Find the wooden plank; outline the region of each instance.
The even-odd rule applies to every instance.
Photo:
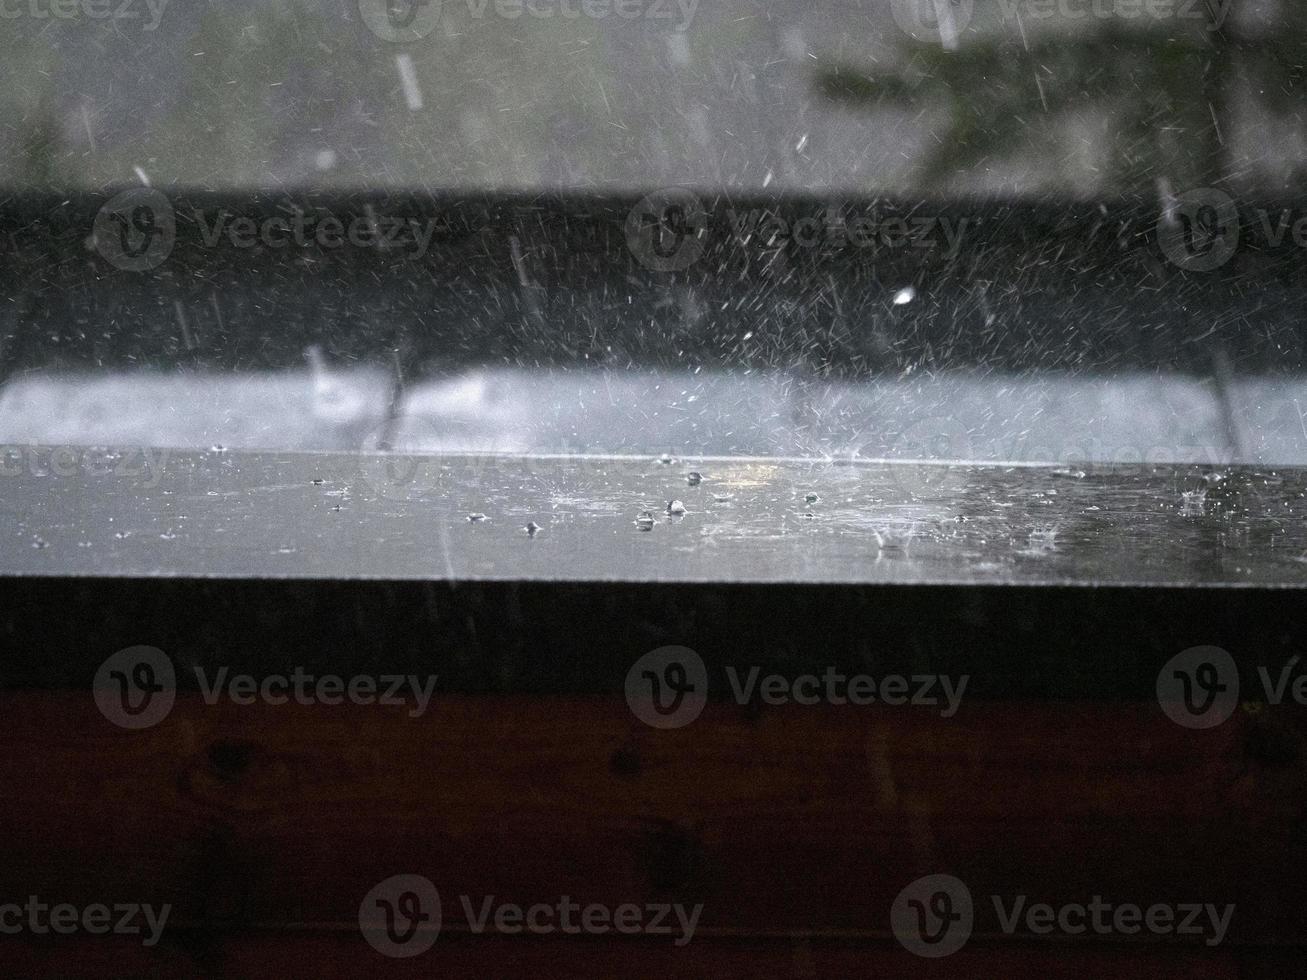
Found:
[[[707,940],[679,949],[648,943],[590,939],[557,941],[443,935],[428,952],[410,959],[385,959],[360,938],[345,933],[285,933],[219,937],[201,950],[176,947],[144,951],[139,946],[117,940],[62,940],[57,943],[10,942],[0,952],[0,962],[9,977],[99,978],[103,976],[280,978],[311,975],[322,980],[347,980],[377,974],[402,977],[609,977],[753,980],[760,976],[796,978],[875,976],[954,977],[1000,977],[1022,980],[1094,976],[1128,980],[1220,980],[1275,975],[1269,971],[1255,972],[1266,961],[1287,970],[1289,957],[1242,949],[1199,953],[1171,948],[968,948],[941,960],[924,960],[888,944],[856,945],[798,938],[769,941]]]
[[[1211,732],[1181,730],[1150,705],[974,703],[949,720],[904,710],[787,707],[754,717],[734,706],[710,705],[700,720],[682,730],[654,731],[635,722],[623,702],[598,698],[452,697],[437,700],[424,718],[379,707],[208,705],[183,694],[165,722],[137,733],[116,729],[82,694],[27,692],[0,696],[8,737],[0,765],[1,896],[37,894],[48,900],[172,902],[177,926],[354,922],[362,896],[379,880],[398,873],[426,874],[446,896],[447,923],[462,919],[455,895],[490,896],[527,905],[568,895],[595,902],[703,902],[702,928],[750,933],[813,929],[883,935],[889,906],[901,887],[924,872],[954,873],[978,896],[1026,894],[1039,901],[1235,902],[1232,938],[1295,941],[1307,934],[1299,832],[1307,794],[1298,751],[1267,753],[1264,717],[1243,712]]]

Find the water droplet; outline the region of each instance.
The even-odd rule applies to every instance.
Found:
[[[905,305],[913,301],[916,297],[916,291],[914,286],[907,286],[898,290],[894,295],[892,301],[894,305],[898,306]]]
[[[669,515],[678,516],[686,514],[686,506],[679,500],[672,500],[667,503],[666,511]]]
[[[524,526],[524,530],[528,536],[533,538],[542,528],[541,526],[532,521]]]
[[[467,521],[473,523],[480,523],[488,520],[488,517],[485,513],[475,512],[467,515]]]
[[[1188,516],[1198,516],[1203,513],[1207,495],[1207,489],[1201,489],[1192,491],[1182,491],[1181,496],[1181,514]]]
[[[809,504],[813,504],[819,501],[819,497],[817,493],[810,492],[805,495],[805,502]]]
[[[698,486],[702,481],[702,474],[696,471],[691,471],[686,476],[688,486]]]
[[[1030,532],[1029,542],[1031,549],[1050,550],[1055,549],[1058,530],[1056,526],[1037,527]]]

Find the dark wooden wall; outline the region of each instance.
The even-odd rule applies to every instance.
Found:
[[[750,659],[750,619],[779,647],[806,637],[805,654],[789,670],[845,659],[880,607],[866,590],[734,590],[735,606],[710,589],[447,587],[421,618],[405,600],[430,586],[10,582],[0,632],[9,678],[0,699],[0,900],[170,903],[174,910],[157,948],[126,937],[0,937],[5,976],[357,976],[374,974],[510,976],[964,976],[1275,977],[1298,959],[1307,930],[1303,835],[1307,813],[1304,708],[1250,703],[1219,728],[1194,732],[1169,722],[1148,692],[1170,631],[1242,632],[1262,646],[1235,647],[1242,666],[1259,661],[1272,641],[1295,642],[1297,606],[1290,592],[990,590],[920,597],[940,609],[935,621],[891,618],[874,671],[926,669],[948,635],[955,643],[950,669],[994,667],[952,719],[910,708],[742,705],[714,700],[689,727],[658,732],[634,719],[619,689],[637,634],[683,626],[679,640],[701,647],[711,665]],[[164,722],[134,733],[109,724],[85,689],[96,663],[134,634],[194,663],[179,635],[204,635],[255,673],[300,659],[312,670],[384,672],[386,648],[407,671],[425,641],[432,670],[452,667],[425,716],[410,718],[407,707],[208,704],[185,686]],[[985,895],[1053,902],[1233,902],[1237,908],[1225,943],[999,934]],[[520,902],[703,902],[699,934],[683,949],[666,937],[514,937],[470,934],[457,894]],[[936,962],[903,951],[889,932],[889,903],[912,878],[940,871],[962,878],[977,898],[977,932],[963,951]],[[410,961],[381,958],[356,930],[359,901],[375,883],[396,873],[425,874],[443,895],[444,927],[434,948]],[[498,621],[502,632],[485,641],[502,654],[482,680],[451,648]],[[1103,668],[1055,676],[1055,659],[1094,656]],[[847,610],[839,617],[786,619],[825,601]],[[1103,624],[1100,643],[1074,627],[1076,610]],[[316,610],[320,633],[286,634],[307,610]],[[373,600],[383,593],[406,626],[397,634]],[[605,611],[585,625],[577,611],[587,605]],[[737,647],[712,644],[738,625]],[[1042,617],[1067,617],[1060,635]],[[923,639],[905,653],[904,631]],[[552,603],[556,620],[531,615]]]

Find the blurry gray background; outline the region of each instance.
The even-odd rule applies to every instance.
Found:
[[[1288,2],[1204,3],[1124,0],[1018,0],[948,5],[953,27],[938,30],[934,0],[803,2],[625,0],[665,18],[562,17],[582,0],[532,0],[555,16],[502,16],[493,0],[446,0],[426,37],[396,43],[368,28],[357,0],[179,0],[130,3],[127,17],[53,16],[49,0],[10,0],[0,7],[0,51],[8,82],[0,91],[0,178],[8,188],[67,192],[139,185],[207,189],[628,190],[663,186],[935,196],[980,194],[1055,201],[1133,194],[1156,201],[1211,181],[1246,195],[1293,195],[1307,165],[1307,131],[1302,117],[1307,8]],[[786,373],[538,371],[500,364],[450,377],[410,379],[397,429],[388,423],[392,384],[384,364],[332,364],[306,349],[304,371],[229,374],[22,374],[0,387],[0,441],[375,449],[383,429],[399,448],[1039,459],[1307,462],[1307,387],[1293,377],[1227,379],[1146,375],[1007,377],[984,370],[878,378],[856,385],[818,382]]]
[[[358,0],[150,0],[129,0],[125,18],[53,17],[49,0],[7,0],[0,8],[0,46],[7,82],[0,94],[0,177],[7,185],[89,189],[136,182],[142,172],[157,187],[633,188],[685,183],[704,187],[979,192],[1087,197],[1167,183],[1178,190],[1220,177],[1241,187],[1275,192],[1292,187],[1307,159],[1307,137],[1298,96],[1307,11],[1288,0],[1100,0],[951,0],[955,37],[903,29],[934,18],[933,0],[841,0],[825,3],[742,0],[624,0],[641,18],[561,16],[582,9],[582,0],[532,0],[543,16],[502,17],[494,0],[445,0],[430,34],[408,43],[385,41],[365,25]],[[123,0],[86,0],[116,10]]]

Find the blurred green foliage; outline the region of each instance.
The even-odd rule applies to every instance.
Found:
[[[1266,111],[1297,127],[1306,72],[1304,11],[1283,13],[1276,29],[1255,39],[1241,39],[1231,17],[1218,29],[1208,29],[1215,20],[1153,22],[1103,17],[1076,31],[1040,29],[1005,19],[1001,30],[965,31],[952,51],[937,43],[905,40],[906,59],[893,68],[876,70],[846,62],[817,71],[816,88],[826,99],[848,105],[941,113],[946,121],[938,140],[923,156],[918,174],[923,188],[945,188],[958,175],[1025,150],[1058,153],[1057,124],[1098,114],[1108,120],[1102,185],[1124,191],[1149,191],[1162,176],[1176,188],[1215,183],[1232,176],[1225,140],[1235,131],[1233,97],[1239,79]]]

